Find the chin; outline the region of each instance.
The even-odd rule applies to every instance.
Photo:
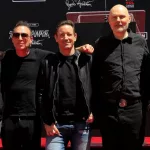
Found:
[[[120,33],[125,31],[125,29],[117,29],[116,32]]]
[[[26,48],[24,47],[18,47],[18,49],[23,50]]]

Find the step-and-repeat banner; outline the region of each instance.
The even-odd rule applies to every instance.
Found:
[[[88,21],[95,22],[102,22],[106,21],[110,8],[114,5],[119,3],[124,5],[131,11],[132,21],[135,21],[137,23],[136,27],[136,31],[147,39],[148,45],[150,48],[150,41],[149,37],[150,29],[150,9],[149,0],[91,0],[1,0],[0,3],[0,51],[4,51],[8,49],[13,47],[11,42],[12,30],[18,20],[24,20],[28,21],[31,28],[34,39],[31,47],[37,47],[43,49],[54,51],[57,51],[58,49],[57,45],[54,39],[54,33],[56,24],[60,21],[67,18],[72,20],[77,23],[90,22]],[[146,128],[146,134],[150,136],[150,128]],[[150,126],[150,118],[147,122],[147,127]],[[150,114],[148,114],[149,119]],[[88,41],[84,42],[87,43]]]
[[[53,51],[58,51],[57,45],[54,39],[54,33],[56,24],[61,20],[68,18],[72,20],[77,23],[88,22],[102,22],[106,19],[109,9],[114,5],[118,3],[125,5],[129,10],[134,11],[144,10],[145,12],[144,17],[141,11],[141,14],[131,13],[133,20],[137,22],[137,32],[141,33],[148,41],[150,44],[148,37],[148,27],[150,23],[149,18],[148,20],[150,13],[147,12],[150,10],[148,7],[148,0],[143,1],[141,0],[115,0],[111,1],[107,0],[2,0],[0,6],[0,16],[1,20],[0,31],[0,50],[5,50],[12,47],[11,38],[12,30],[18,20],[27,20],[30,25],[34,39],[31,47],[36,47]],[[141,28],[141,22],[143,27]],[[141,18],[139,20],[136,18]]]

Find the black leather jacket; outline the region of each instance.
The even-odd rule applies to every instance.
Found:
[[[59,59],[59,55],[57,54],[49,54],[41,64],[37,81],[37,99],[40,101],[41,105],[41,111],[43,122],[49,125],[50,125],[53,123],[57,122],[56,117],[56,113],[55,104],[54,102],[58,100],[59,94],[57,90],[58,86],[59,72],[59,66],[61,63]],[[86,104],[87,111],[85,112],[88,112],[87,117],[88,117],[91,112],[90,106],[91,94],[91,86],[90,71],[92,59],[92,56],[87,54],[76,51],[75,56],[76,56],[75,63],[78,69],[78,73],[79,79],[81,83],[83,94]]]

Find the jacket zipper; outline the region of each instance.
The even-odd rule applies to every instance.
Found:
[[[53,100],[53,105],[52,109],[53,117],[55,121],[56,124],[57,121],[55,117],[53,109],[54,109],[54,99],[56,99],[55,93],[56,91],[56,87],[58,83],[59,77],[59,70],[60,62],[57,67],[57,79],[54,87],[53,96],[54,97]]]
[[[81,83],[81,87],[83,92],[86,103],[88,110],[89,115],[90,115],[90,111],[89,107],[87,103],[87,99],[85,94],[85,90],[83,86],[83,83],[80,77],[79,71],[78,62],[80,54],[79,54],[76,61],[75,62],[77,69],[79,79]]]

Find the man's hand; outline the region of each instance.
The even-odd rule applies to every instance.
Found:
[[[50,125],[50,126],[46,124],[44,124],[44,125],[46,132],[47,136],[52,136],[56,134],[60,136],[60,132],[59,131],[55,125],[55,124]]]
[[[75,48],[78,50],[82,52],[88,53],[91,54],[95,51],[94,50],[93,46],[89,44],[84,44],[86,45],[83,45],[79,47]]]
[[[92,123],[94,121],[94,117],[92,113],[91,113],[86,121],[88,123]]]

